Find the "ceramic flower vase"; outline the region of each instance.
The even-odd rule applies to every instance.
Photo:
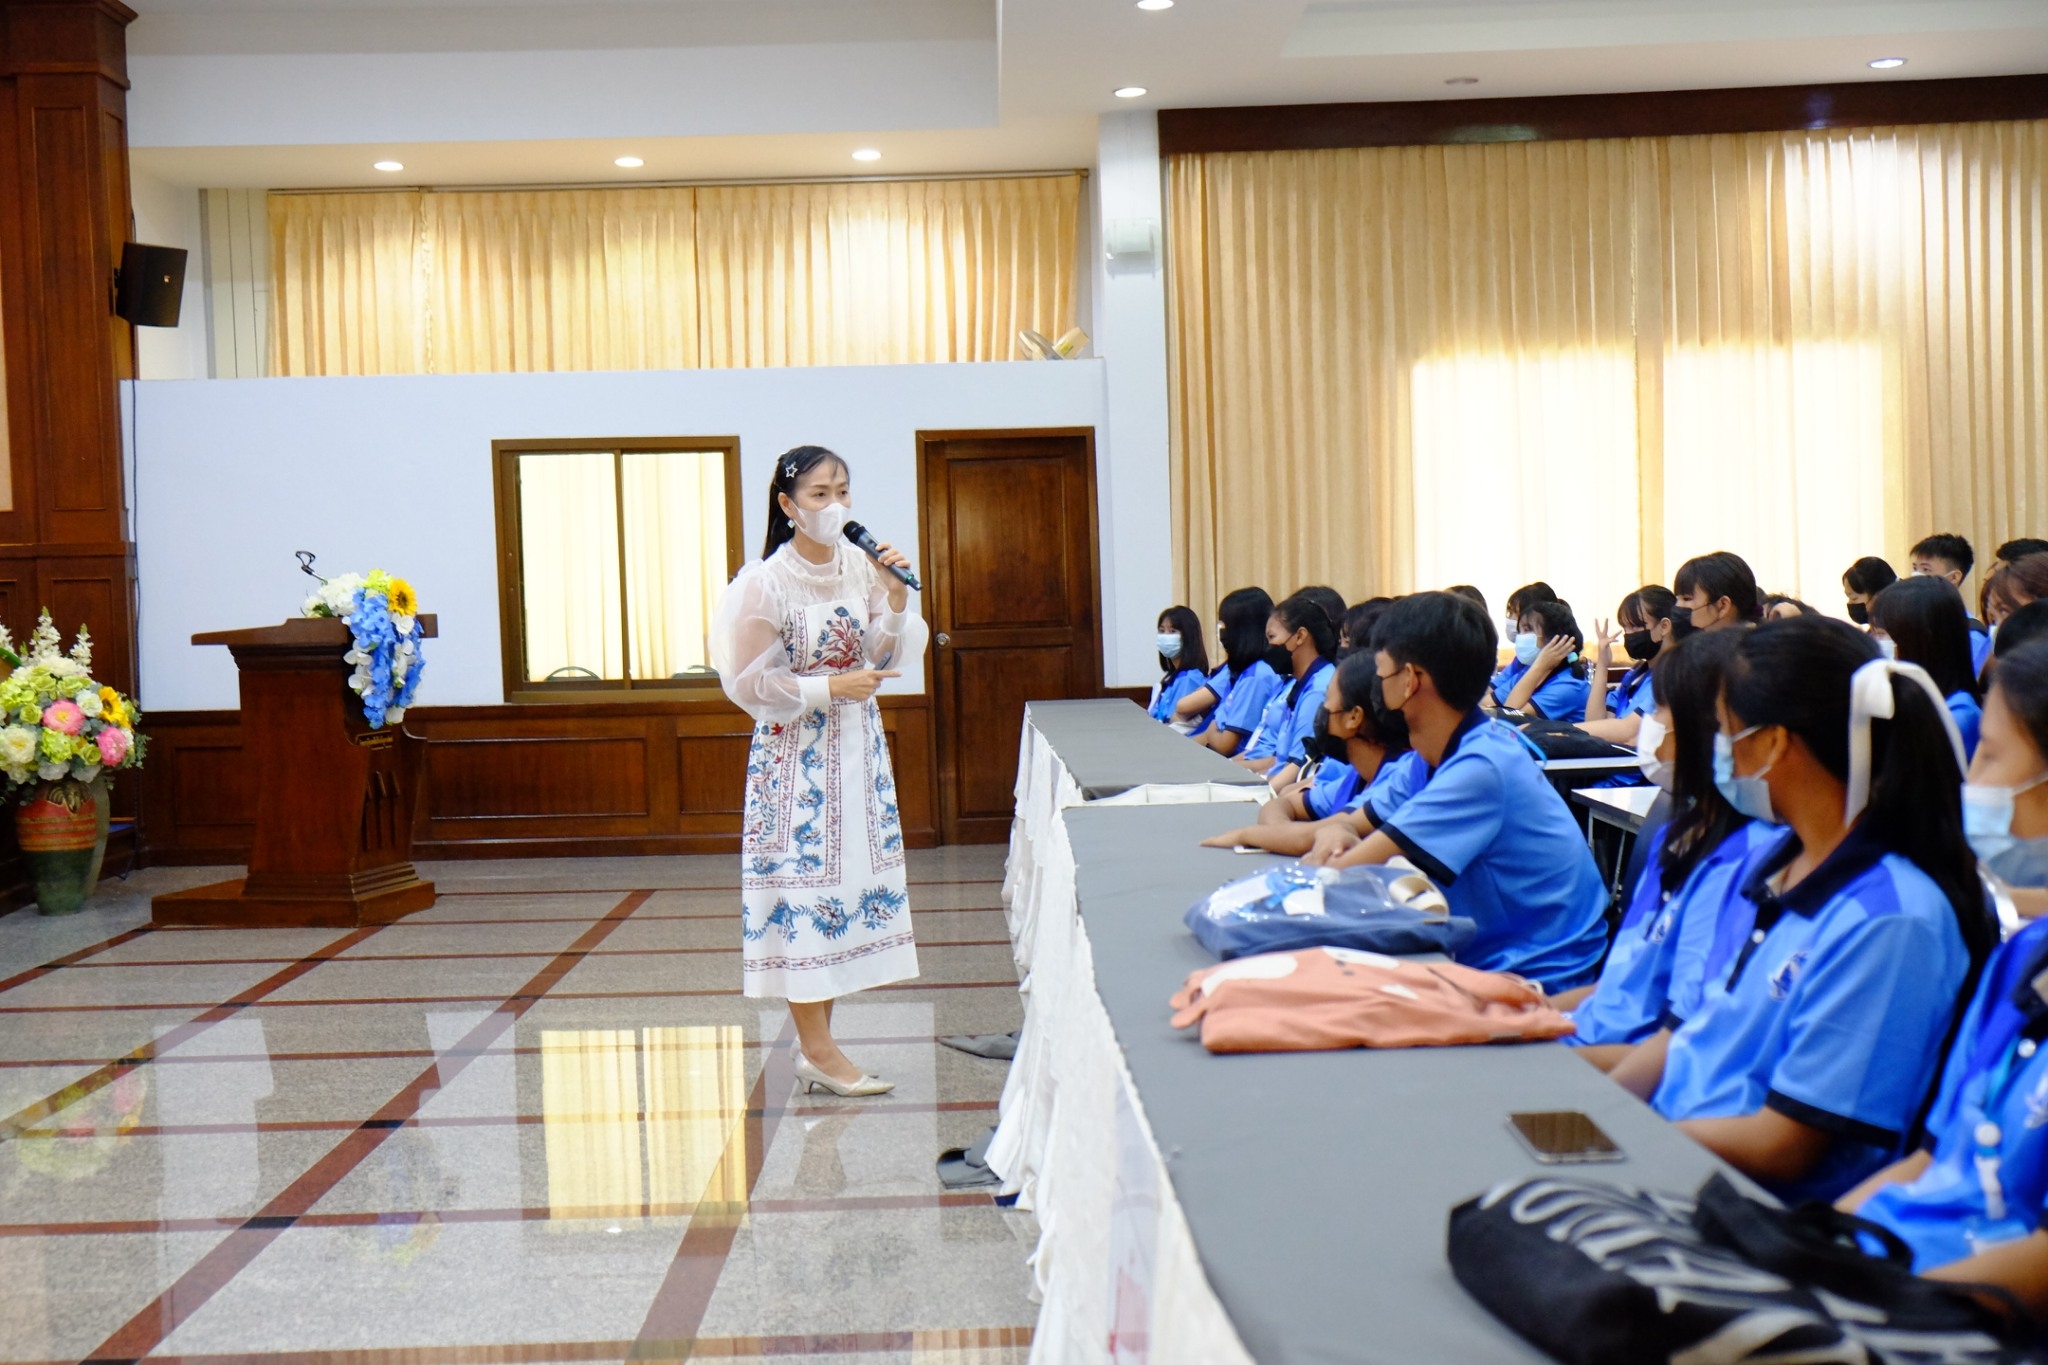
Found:
[[[107,842],[107,794],[103,778],[87,784],[68,780],[42,783],[16,811],[16,830],[41,914],[49,916],[77,914],[94,889]]]

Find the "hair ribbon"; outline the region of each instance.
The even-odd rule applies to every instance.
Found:
[[[1871,720],[1894,718],[1896,704],[1891,679],[1901,676],[1917,684],[1932,701],[1948,735],[1960,775],[1967,771],[1968,763],[1960,731],[1946,703],[1926,671],[1916,664],[1878,657],[1860,667],[1852,677],[1850,687],[1849,772],[1845,800],[1844,821],[1853,823],[1867,806],[1871,784]]]

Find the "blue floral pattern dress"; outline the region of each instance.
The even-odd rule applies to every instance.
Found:
[[[712,659],[728,695],[756,721],[748,755],[742,841],[743,987],[746,996],[816,1002],[917,976],[918,968],[906,887],[905,853],[894,774],[876,701],[834,700],[828,689],[831,675],[867,668],[893,668],[922,658],[927,630],[914,608],[891,613],[879,570],[858,550],[843,544],[830,565],[811,564],[786,544],[767,560],[747,565],[722,595],[711,632]]]

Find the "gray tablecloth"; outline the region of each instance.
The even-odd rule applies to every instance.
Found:
[[[1119,698],[1097,700],[1035,701],[1027,705],[1027,720],[1056,750],[1088,800],[1114,796],[1139,785],[1210,783],[1246,786],[1257,785],[1264,779],[1156,721],[1133,702]]]
[[[1186,909],[1212,889],[1278,859],[1196,847],[1199,839],[1243,820],[1242,809],[1210,805],[1067,809],[1064,815],[1076,862],[1079,909],[1091,943],[1096,980],[1210,1283],[1260,1365],[1348,1362],[1460,1365],[1545,1360],[1496,1322],[1455,1284],[1443,1252],[1450,1207],[1496,1183],[1544,1172],[1507,1130],[1506,1116],[1516,1110],[1579,1109],[1591,1115],[1628,1154],[1626,1163],[1561,1168],[1622,1184],[1692,1191],[1717,1167],[1713,1158],[1560,1044],[1217,1056],[1170,1028],[1168,998],[1189,972],[1213,963],[1180,923]]]

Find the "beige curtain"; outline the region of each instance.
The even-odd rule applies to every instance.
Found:
[[[1960,531],[1982,548],[2048,527],[2048,315],[2043,296],[2048,122],[1758,135],[1176,157],[1169,162],[1174,528],[1179,589],[1200,609],[1245,582],[1280,591],[1323,580],[1354,596],[1473,581],[1496,603],[1517,583],[1546,577],[1593,621],[1640,581],[1665,581],[1683,557],[1725,547],[1749,557],[1765,583],[1839,610],[1839,571],[1858,554],[1881,552],[1901,563],[1911,541],[1934,529]]]
[[[982,180],[550,191],[270,195],[274,279],[273,374],[307,375],[939,362],[1014,358],[1018,329],[1058,334],[1076,321],[1080,177],[1069,175]]]
[[[591,453],[530,453],[519,456],[522,584],[528,682],[545,680],[557,670],[576,670],[572,675],[618,680],[626,676],[620,598],[619,518],[616,455],[606,451]]]
[[[637,680],[667,679],[689,668],[708,665],[707,627],[717,598],[728,580],[725,463],[724,451],[626,452],[621,458],[631,670]]]

